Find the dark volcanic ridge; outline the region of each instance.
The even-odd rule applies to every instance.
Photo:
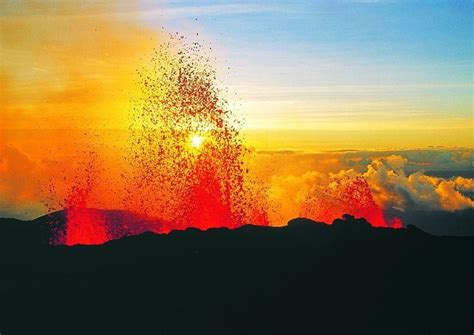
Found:
[[[7,244],[13,241],[22,244],[65,244],[57,241],[58,236],[65,235],[67,230],[67,209],[50,213],[32,220],[26,221],[16,219],[0,218],[0,240],[4,239]],[[159,220],[147,219],[128,211],[120,210],[108,210],[90,209],[80,209],[90,217],[93,221],[96,217],[105,228],[109,236],[109,240],[117,240],[125,237],[139,235],[147,232],[156,233],[156,228],[166,226],[167,223]],[[336,230],[340,229],[350,231],[370,230],[373,227],[363,218],[357,219],[347,213],[342,218],[334,220],[331,225]],[[320,222],[304,218],[296,218],[288,221],[288,226],[311,224],[322,225],[329,225],[328,223]],[[229,230],[229,228],[221,227],[217,224],[215,228],[209,229],[216,229]],[[267,227],[269,231],[273,229],[281,229],[286,226],[281,227]],[[190,230],[199,231],[199,229],[190,227],[182,230]],[[247,229],[245,225],[237,229]],[[413,226],[409,229],[418,229]]]
[[[249,225],[235,229],[213,228],[203,231],[194,228],[162,234],[144,233],[95,246],[54,246],[38,240],[41,235],[46,238],[50,220],[44,217],[28,222],[2,219],[0,227],[0,333],[5,334],[227,334],[433,334],[471,334],[473,325],[474,237],[439,237],[428,234],[412,226],[400,229],[374,228],[363,219],[345,216],[329,225],[302,218],[291,220],[287,226],[277,228]],[[113,211],[109,214],[121,217],[129,214]],[[52,216],[59,220],[65,216],[59,211]]]
[[[17,243],[22,244],[62,244],[57,237],[66,235],[66,210],[61,210],[27,221],[10,218],[0,218],[0,241],[5,244]],[[406,213],[389,213],[389,215],[401,217],[404,224],[411,230],[418,229],[433,235],[444,236],[474,236],[474,208],[452,212],[434,211],[410,211]],[[110,240],[120,239],[128,236],[139,235],[146,232],[155,231],[157,227],[167,226],[167,222],[147,219],[128,211],[116,210],[83,209],[92,217],[101,217],[108,234]],[[302,221],[321,224],[327,223],[317,222],[307,219],[292,219],[289,224]],[[352,224],[356,220],[342,220]],[[346,230],[357,229],[353,227]],[[339,219],[334,221],[340,223]]]
[[[18,243],[49,244],[63,244],[57,238],[66,235],[67,225],[67,209],[65,209],[44,215],[32,220],[23,220],[4,218],[0,218],[0,232],[5,232],[1,235],[6,239],[6,244],[10,240],[14,240]],[[104,210],[88,208],[86,209],[81,209],[81,213],[86,214],[93,222],[96,218],[109,234],[109,239],[114,240],[133,235],[138,235],[153,230],[153,227],[162,225],[164,223],[157,220],[144,219],[144,218],[131,212],[122,210]],[[93,226],[96,223],[92,222]]]

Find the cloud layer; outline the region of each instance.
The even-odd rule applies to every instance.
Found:
[[[474,191],[474,180],[470,178],[465,178],[461,177],[446,179],[425,175],[423,171],[417,171],[410,174],[405,173],[405,169],[408,163],[408,159],[400,155],[392,155],[373,159],[367,167],[367,171],[363,175],[368,181],[373,191],[374,197],[384,208],[395,207],[403,210],[412,209],[439,210],[453,211],[463,209],[472,208],[474,201],[464,193]]]
[[[366,196],[364,201],[374,201],[379,207],[392,213],[418,210],[433,211],[453,211],[472,208],[474,203],[471,196],[474,191],[474,179],[458,175],[464,173],[469,174],[472,155],[472,149],[438,149],[434,150],[412,150],[392,152],[330,152],[310,154],[287,151],[283,152],[261,152],[256,159],[267,178],[269,198],[274,207],[272,223],[284,222],[297,215],[310,216],[315,219],[319,219],[332,216],[324,215],[328,205],[333,202],[333,212],[339,214],[339,211],[364,213],[359,208],[339,194],[348,192],[347,185],[362,178],[370,189],[371,197]],[[450,178],[443,178],[430,175],[425,171],[439,171],[458,176]]]

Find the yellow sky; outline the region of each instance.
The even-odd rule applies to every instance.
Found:
[[[131,98],[135,95],[136,71],[148,61],[152,50],[160,41],[159,18],[155,17],[154,26],[143,22],[138,2],[104,2],[79,6],[66,2],[27,2],[5,2],[1,5],[0,40],[2,64],[0,74],[0,144],[10,143],[22,145],[38,135],[33,144],[39,141],[63,142],[53,131],[35,135],[38,129],[63,129],[80,133],[83,128],[127,129]],[[287,101],[281,96],[292,90],[291,85],[282,91],[282,87],[265,89],[247,85],[240,79],[240,88],[229,82],[229,91],[238,93],[238,98],[232,108],[246,117],[245,134],[249,144],[258,149],[294,149],[315,150],[425,147],[443,145],[473,147],[472,120],[450,118],[448,114],[438,115],[426,110],[416,110],[406,113],[411,107],[397,102],[332,99],[323,95],[334,88],[315,87],[300,101]],[[385,89],[381,87],[339,87],[342,93],[364,90]],[[266,100],[261,96],[270,93],[274,96]],[[407,117],[397,117],[403,112]]]
[[[133,89],[133,82],[136,69],[140,66],[140,57],[146,57],[157,43],[158,33],[138,24],[131,3],[127,8],[129,14],[113,14],[116,6],[107,2],[96,5],[90,4],[78,6],[68,2],[20,2],[5,2],[0,24],[1,37],[2,66],[0,75],[1,85],[1,127],[9,129],[91,127],[100,126],[116,127],[122,123]]]

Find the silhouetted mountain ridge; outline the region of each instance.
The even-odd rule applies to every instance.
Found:
[[[472,262],[474,237],[435,237],[412,227],[405,229],[372,228],[365,220],[347,215],[330,225],[303,218],[293,219],[284,227],[243,226],[236,229],[214,228],[204,231],[194,228],[162,234],[144,233],[115,240],[96,246],[52,246],[35,239],[48,222],[44,217],[31,222],[1,220],[0,227],[0,333],[5,334],[216,334],[418,334],[469,334],[472,330],[474,310],[472,283],[474,279]],[[28,230],[31,226],[34,232],[28,237]]]
[[[50,243],[53,235],[60,231],[65,234],[66,228],[67,210],[60,211],[56,211],[29,221],[25,221],[14,219],[0,218],[0,232],[5,231],[5,233],[0,235],[0,242],[4,238],[4,243],[24,243]],[[106,225],[110,226],[111,239],[120,239],[132,235],[139,235],[146,232],[152,231],[154,226],[164,222],[145,218],[130,212],[122,210],[114,210],[82,209],[93,217],[103,218]],[[340,219],[334,220],[332,227],[339,229],[354,232],[372,229],[371,225],[363,218],[357,219],[350,215],[346,214]],[[306,225],[327,225],[327,223],[319,222],[305,218],[296,218],[289,221],[287,226],[291,229],[295,226]],[[266,231],[267,227],[248,224],[237,229]],[[186,230],[198,230],[200,229],[191,227]],[[210,228],[209,231],[222,228]]]

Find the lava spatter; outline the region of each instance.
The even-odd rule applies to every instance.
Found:
[[[156,50],[149,66],[141,71],[141,96],[136,102],[131,129],[130,163],[131,172],[128,176],[128,197],[125,205],[130,209],[152,217],[159,217],[169,222],[173,222],[173,229],[181,229],[192,226],[204,229],[215,226],[236,227],[253,220],[252,215],[254,211],[248,206],[253,202],[247,201],[254,193],[245,178],[244,159],[246,152],[238,128],[240,122],[228,108],[216,83],[216,75],[211,62],[202,45],[198,43],[187,43],[185,38],[172,36],[170,41]],[[255,218],[262,224],[269,224],[260,218]]]
[[[401,222],[399,218],[395,218],[393,221],[387,220],[381,207],[374,201],[370,187],[366,179],[361,176],[353,177],[346,176],[334,178],[331,184],[324,187],[316,187],[308,195],[302,206],[300,215],[319,221],[327,222],[329,223],[343,215],[348,213],[356,217],[364,217],[373,227],[384,227],[401,228]]]
[[[147,231],[166,233],[172,230],[194,227],[204,229],[215,227],[235,228],[245,224],[270,225],[269,214],[277,208],[269,195],[270,185],[259,179],[256,173],[249,172],[253,153],[245,146],[240,130],[242,119],[231,111],[217,84],[216,74],[212,62],[201,44],[187,41],[184,37],[172,35],[167,43],[160,45],[155,51],[148,65],[139,71],[139,93],[133,102],[126,153],[120,171],[120,184],[125,190],[125,194],[118,192],[125,214],[96,211],[89,207],[105,207],[114,195],[107,187],[110,183],[107,175],[100,180],[101,165],[96,151],[92,150],[86,155],[81,155],[83,161],[69,183],[63,204],[66,209],[66,225],[54,230],[52,244],[100,244],[110,240]],[[375,202],[366,179],[362,177],[345,177],[332,180],[329,185],[314,185],[298,212],[294,214],[329,223],[347,213],[359,217],[364,217],[374,226],[401,227],[401,220],[387,221],[382,210]]]

